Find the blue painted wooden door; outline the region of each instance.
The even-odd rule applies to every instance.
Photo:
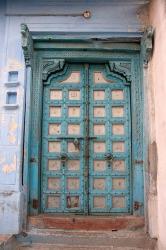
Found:
[[[108,65],[102,64],[68,64],[62,72],[52,75],[44,89],[43,98],[42,153],[41,190],[42,212],[67,213],[81,213],[85,214],[106,213],[130,213],[130,198],[131,194],[130,189],[131,166],[130,161],[131,154],[130,109],[130,87],[117,75],[111,74]]]

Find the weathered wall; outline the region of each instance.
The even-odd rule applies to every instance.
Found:
[[[20,231],[22,227],[23,189],[26,190],[25,185],[23,188],[21,179],[22,173],[22,149],[24,113],[24,77],[25,71],[24,60],[21,47],[20,28],[20,23],[26,23],[31,31],[63,32],[67,33],[74,32],[85,32],[92,33],[97,32],[101,33],[109,31],[109,35],[129,37],[139,33],[143,30],[144,24],[140,22],[140,16],[142,12],[142,7],[149,1],[143,0],[129,0],[125,1],[105,0],[101,1],[97,0],[88,1],[84,0],[80,1],[72,0],[73,1],[57,0],[31,0],[27,1],[17,0],[0,0],[0,54],[1,58],[0,63],[0,222],[0,233],[16,233]],[[17,102],[18,106],[12,109],[7,109],[5,106],[7,91],[17,91]],[[18,71],[18,77],[19,85],[15,87],[8,87],[4,84],[8,81],[8,72],[13,70]],[[86,19],[81,16],[74,17],[73,15],[67,17],[61,16],[41,16],[43,14],[54,14],[58,13],[65,14],[81,13],[86,10],[92,11],[92,18]],[[25,16],[27,14],[40,14],[40,16]],[[24,16],[19,16],[14,14],[20,14]],[[5,11],[8,15],[5,16]]]
[[[154,143],[156,143],[155,149],[157,157],[155,168],[157,167],[157,197],[158,195],[157,204],[157,208],[158,236],[158,250],[166,250],[166,232],[165,228],[166,222],[166,194],[165,190],[166,184],[166,155],[165,151],[166,147],[166,111],[165,107],[166,85],[166,26],[166,4],[165,0],[153,0],[150,7],[150,23],[155,27],[154,50],[152,60],[149,66],[149,71],[148,75],[149,79],[149,85],[151,85],[154,97],[153,101],[155,116],[155,118],[153,113],[150,115],[154,117],[155,134]],[[155,176],[151,176],[151,181],[154,181],[153,177],[156,178]],[[151,214],[151,217],[154,218],[155,214]],[[156,192],[156,190],[150,190],[152,191]]]

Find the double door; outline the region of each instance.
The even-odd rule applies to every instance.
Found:
[[[44,86],[43,99],[42,138],[42,157],[41,180],[41,194],[42,212],[51,213],[76,213],[85,214],[130,213],[131,157],[131,133],[130,129],[131,125],[130,112],[130,88],[123,79],[111,73],[107,64],[81,64],[75,63],[66,65],[62,72],[51,76],[47,85]]]

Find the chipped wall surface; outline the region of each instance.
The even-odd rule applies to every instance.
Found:
[[[152,165],[152,170],[151,181],[152,183],[156,182],[156,167],[157,169],[157,191],[155,188],[150,190],[154,194],[152,199],[155,199],[155,193],[157,192],[156,206],[153,201],[150,210],[152,207],[151,214],[151,218],[157,217],[158,230],[157,234],[158,240],[158,250],[166,250],[166,232],[165,228],[166,222],[166,194],[165,190],[166,186],[166,155],[165,151],[166,147],[166,111],[165,107],[166,85],[166,34],[166,1],[162,0],[153,0],[150,7],[150,22],[153,26],[155,28],[154,47],[153,57],[149,66],[148,79],[149,77],[149,83],[152,87],[153,94],[154,98],[153,99],[154,111],[150,116],[155,118],[153,120],[153,125],[155,128],[155,147],[151,150],[153,155],[157,153],[157,157],[151,157],[151,161],[153,161],[155,166]],[[158,212],[153,213],[154,206],[158,207],[157,208]]]
[[[31,31],[64,32],[86,32],[90,33],[99,32],[109,32],[113,34],[124,34],[129,37],[132,33],[138,33],[142,31],[147,21],[140,22],[143,9],[146,14],[148,0],[128,0],[124,1],[106,0],[101,1],[97,0],[88,1],[84,0],[82,1],[34,0],[27,1],[15,0],[1,0],[0,3],[0,81],[0,205],[0,233],[16,233],[20,231],[23,217],[22,210],[25,209],[23,195],[22,196],[23,189],[27,191],[27,187],[22,187],[22,151],[24,124],[24,97],[26,93],[24,93],[25,81],[25,65],[21,46],[20,23],[26,23]],[[17,92],[17,102],[15,108],[11,109],[5,107],[7,91]],[[91,19],[86,19],[81,16],[41,16],[42,13],[47,14],[53,14],[60,13],[64,14],[81,13],[88,9],[93,13]],[[8,82],[8,71],[18,71],[18,85],[9,87],[5,84]],[[13,192],[10,196],[6,192]],[[34,15],[31,17],[27,15],[32,14]],[[20,14],[23,16],[16,16]]]

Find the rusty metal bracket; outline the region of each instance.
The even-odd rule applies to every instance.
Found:
[[[37,199],[33,199],[32,201],[32,205],[33,209],[38,209],[39,207],[39,201]]]
[[[134,203],[134,207],[133,205],[135,211],[139,210],[141,206],[142,208],[143,204],[141,202],[135,201]]]

